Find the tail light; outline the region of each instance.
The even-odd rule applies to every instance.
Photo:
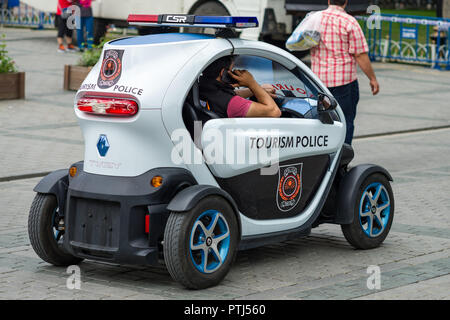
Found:
[[[81,111],[86,113],[98,115],[121,116],[131,116],[135,115],[138,111],[138,105],[136,101],[131,99],[109,98],[87,97],[83,97],[77,101],[77,108]]]

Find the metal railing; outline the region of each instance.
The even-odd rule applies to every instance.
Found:
[[[18,6],[9,8],[2,8],[0,15],[0,24],[8,26],[19,26],[34,27],[39,29],[50,28],[55,28],[55,18],[54,14],[37,10],[31,7],[26,4],[20,3]]]
[[[377,14],[370,16],[358,16],[357,19],[363,22],[363,28],[369,47],[369,56],[372,60],[391,61],[399,61],[411,63],[425,64],[437,69],[446,70],[450,70],[450,54],[449,50],[450,36],[450,19],[426,17],[383,14]]]

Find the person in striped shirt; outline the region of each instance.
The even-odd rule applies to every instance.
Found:
[[[368,46],[362,30],[356,19],[345,12],[345,8],[349,0],[329,0],[329,7],[323,12],[320,29],[321,39],[318,45],[311,49],[311,60],[312,70],[322,81],[329,89],[340,105],[344,113],[346,120],[347,130],[345,142],[351,145],[354,132],[354,120],[356,116],[356,110],[359,99],[359,87],[357,77],[357,64],[369,79],[373,96],[379,93],[379,85],[368,56]]]

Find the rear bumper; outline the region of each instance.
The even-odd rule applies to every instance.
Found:
[[[166,209],[167,205],[180,188],[188,184],[195,184],[195,180],[187,170],[176,168],[158,168],[136,177],[117,177],[92,174],[83,171],[83,162],[76,164],[78,173],[75,177],[69,179],[65,217],[66,232],[64,239],[64,245],[67,251],[76,256],[89,259],[113,262],[123,264],[153,265],[158,263],[161,242],[163,238],[165,226],[169,213]],[[163,185],[157,189],[151,186],[150,181],[155,174],[163,177]],[[149,219],[149,229],[146,233],[146,219]]]

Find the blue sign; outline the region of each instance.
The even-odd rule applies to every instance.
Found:
[[[406,27],[402,27],[401,30],[401,37],[404,39],[411,39],[416,40],[418,36],[418,32],[417,28]]]
[[[20,0],[9,0],[8,2],[7,0],[8,6],[8,8],[11,8],[20,6]],[[4,2],[3,0],[2,2]]]

